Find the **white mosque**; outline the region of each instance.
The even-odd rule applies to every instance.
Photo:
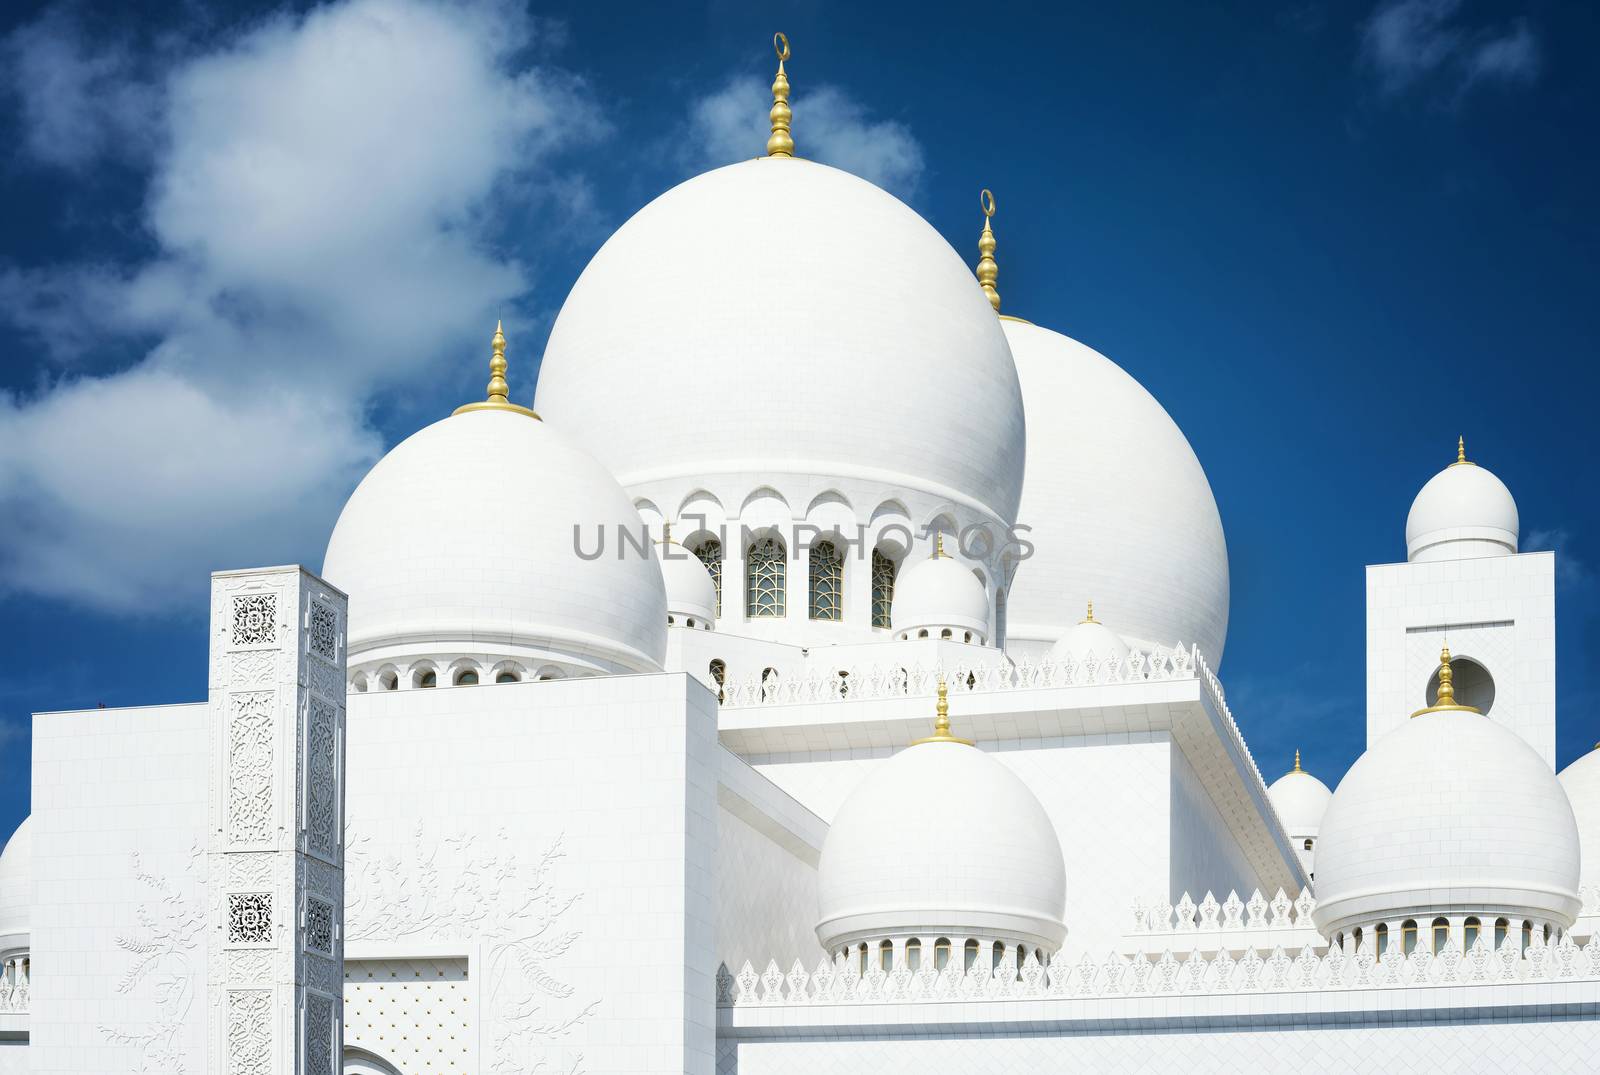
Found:
[[[1367,568],[1367,750],[1333,790],[1301,766],[1266,784],[1217,679],[1230,615],[1223,525],[1201,464],[1161,404],[1106,356],[1001,309],[988,192],[976,274],[928,222],[870,182],[804,159],[791,133],[783,37],[766,155],[692,178],[640,209],[593,257],[555,321],[530,408],[511,402],[505,335],[495,330],[487,394],[398,444],[355,489],[333,531],[319,577],[294,566],[219,572],[212,579],[208,698],[191,704],[35,715],[31,813],[0,856],[0,1072],[273,1075],[1087,1071],[1595,1071],[1600,1044],[1600,754],[1555,774],[1555,555],[1518,552],[1518,510],[1505,484],[1465,452],[1425,483],[1410,509],[1402,561]]]

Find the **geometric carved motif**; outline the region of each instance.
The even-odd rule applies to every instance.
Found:
[[[333,908],[324,901],[313,898],[307,900],[306,923],[306,948],[325,953],[332,953],[333,922]]]
[[[336,656],[337,617],[334,611],[320,602],[312,601],[310,613],[310,648],[312,653],[330,662],[334,661]]]
[[[332,1036],[333,1020],[331,999],[308,994],[306,998],[306,1075],[333,1075],[333,1055]]]
[[[227,994],[227,1075],[269,1075],[271,1068],[271,992],[263,990],[230,990]]]
[[[329,860],[335,859],[338,845],[336,711],[330,706],[314,698],[309,703],[306,757],[308,772],[307,803],[307,841],[309,850]]]
[[[228,773],[227,833],[232,842],[261,843],[270,841],[272,834],[272,814],[273,712],[275,697],[272,692],[252,692],[232,695],[230,699],[227,751]]]
[[[228,893],[228,943],[259,944],[272,942],[272,893]]]
[[[260,593],[247,595],[238,595],[233,598],[233,611],[232,642],[234,646],[266,644],[276,642],[276,593]]]

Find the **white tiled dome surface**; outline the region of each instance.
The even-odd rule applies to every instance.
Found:
[[[1563,770],[1559,779],[1568,796],[1577,824],[1582,852],[1581,883],[1582,887],[1600,886],[1600,747],[1587,753]]]
[[[1315,836],[1319,832],[1321,823],[1333,794],[1320,779],[1305,771],[1291,771],[1272,783],[1267,792],[1288,836],[1295,837]]]
[[[645,482],[686,476],[715,485],[710,475],[755,472],[792,497],[799,488],[825,488],[840,477],[863,480],[890,498],[904,488],[985,510],[1003,520],[1014,519],[1022,482],[1024,439],[1022,401],[1006,339],[966,263],[928,223],[893,196],[846,172],[798,159],[755,159],[699,175],[653,200],[609,238],[574,285],[553,327],[538,379],[536,408],[578,439],[632,491]],[[880,497],[858,489],[858,501],[875,504]]]
[[[376,651],[529,653],[609,670],[658,671],[666,649],[666,601],[662,574],[654,556],[617,541],[620,526],[639,539],[642,521],[625,494],[604,468],[543,422],[515,412],[482,410],[455,415],[418,431],[381,458],[352,494],[336,525],[325,556],[323,577],[349,595],[349,654],[352,662]],[[583,549],[591,554],[603,529],[606,551],[592,560],[579,556],[573,528],[581,528]]]
[[[1036,549],[1018,565],[1008,597],[1007,637],[1049,645],[1063,636],[1081,617],[1086,601],[1094,601],[1098,617],[1135,645],[1197,644],[1213,668],[1220,667],[1229,617],[1229,568],[1223,527],[1206,475],[1181,429],[1143,386],[1105,356],[1066,336],[1028,323],[1002,321],[1017,365],[1027,416],[1026,478],[1017,519]]]
[[[1484,717],[1466,713],[1435,713],[1414,717],[1370,748],[1345,775],[1323,817],[1316,850],[1316,923],[1325,935],[1360,923],[1426,914],[1516,913],[1569,927],[1578,909],[1579,847],[1577,826],[1565,792],[1548,766],[1519,736]]]
[[[989,634],[987,594],[970,567],[947,555],[916,560],[903,570],[895,585],[891,616],[894,631],[941,626],[958,627],[974,631],[985,637]]]
[[[1520,528],[1518,509],[1508,488],[1498,477],[1484,467],[1473,465],[1450,465],[1429,480],[1415,498],[1407,517],[1406,532],[1408,559],[1418,561],[1457,558],[1465,556],[1508,555],[1517,551]]]
[[[907,748],[870,773],[845,801],[833,819],[821,853],[818,878],[819,940],[826,949],[871,936],[914,934],[1026,941],[1056,948],[1064,936],[1065,873],[1059,838],[1039,802],[1015,774],[977,748],[956,743],[926,743]]]
[[[31,814],[21,822],[0,855],[0,935],[29,931],[32,923],[33,877],[33,860],[31,831],[32,819]]]

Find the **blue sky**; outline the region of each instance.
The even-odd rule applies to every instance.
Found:
[[[1417,488],[1451,458],[1457,434],[1517,495],[1525,546],[1559,552],[1558,759],[1563,766],[1599,738],[1600,516],[1592,473],[1600,246],[1594,118],[1600,111],[1600,16],[1590,5],[1417,0],[1347,3],[988,6],[783,4],[567,5],[347,0],[323,5],[146,5],[10,4],[0,34],[0,206],[0,624],[8,673],[0,683],[0,831],[27,812],[31,711],[198,700],[205,689],[205,577],[211,569],[301,560],[315,568],[341,501],[381,450],[482,390],[484,342],[497,316],[508,325],[514,395],[531,398],[535,361],[560,300],[598,244],[638,206],[691,173],[760,151],[776,28],[791,36],[796,136],[803,154],[858,171],[904,197],[971,260],[982,185],[997,192],[1000,280],[1007,310],[1080,338],[1122,364],[1159,398],[1189,436],[1213,484],[1228,537],[1234,595],[1223,681],[1260,766],[1271,778],[1302,748],[1307,766],[1333,784],[1364,747],[1363,565],[1402,559],[1404,515]]]

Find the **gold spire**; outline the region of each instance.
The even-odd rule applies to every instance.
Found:
[[[666,545],[674,544],[671,534],[671,525],[670,521],[664,520],[663,525],[661,544]]]
[[[507,361],[505,357],[506,342],[501,323],[498,319],[497,326],[491,342],[490,378],[487,387],[485,400],[466,404],[455,409],[454,414],[482,410],[505,410],[523,414],[538,419],[538,414],[531,409],[509,402],[509,388],[505,376]]]
[[[1458,438],[1458,453],[1456,461],[1451,466],[1456,466],[1465,465],[1469,466],[1476,465],[1466,458],[1464,443],[1464,435]]]
[[[980,256],[975,271],[981,287],[996,313],[1000,312],[1001,298],[995,286],[998,274],[998,268],[994,256],[997,243],[990,223],[996,210],[996,202],[991,191],[985,187],[980,194],[980,206],[984,215],[983,228],[978,245]]]
[[[1084,619],[1079,624],[1098,623],[1094,616],[1093,602],[1090,599],[1087,603],[1086,615]]]
[[[1455,712],[1480,713],[1480,709],[1456,703],[1453,685],[1453,672],[1450,653],[1447,643],[1441,650],[1439,673],[1439,685],[1435,704],[1415,712],[1413,717],[1436,712]]]
[[[933,553],[933,559],[945,558],[947,554],[945,552],[943,544],[943,536],[942,531],[936,531],[935,547]]]
[[[929,743],[956,743],[970,746],[974,745],[971,740],[955,737],[951,733],[946,682],[941,675],[938,684],[935,728],[934,735],[913,741],[913,746]]]
[[[783,63],[791,56],[788,39],[784,33],[779,32],[774,35],[774,48],[779,61],[778,69],[772,86],[773,104],[769,113],[771,132],[766,147],[768,157],[793,158],[795,146],[790,131],[792,114],[788,101],[790,88]]]
[[[1295,750],[1294,766],[1292,772],[1297,773],[1303,773],[1304,771],[1301,766],[1301,759],[1299,749]]]

